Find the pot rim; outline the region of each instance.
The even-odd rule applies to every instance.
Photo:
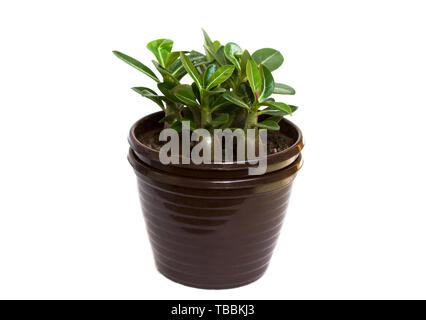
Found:
[[[279,183],[279,187],[286,185],[292,181],[303,165],[302,153],[298,155],[297,159],[284,169],[271,172],[261,175],[256,175],[241,177],[223,178],[219,177],[206,179],[201,178],[197,175],[191,177],[178,175],[174,172],[170,172],[151,167],[139,159],[133,150],[130,147],[128,155],[128,160],[138,177],[144,180],[160,182],[165,184],[172,185],[184,188],[197,188],[202,190],[211,189],[226,190],[252,188],[256,188],[257,191],[251,193],[262,193],[267,191],[276,189],[278,187],[275,183]]]
[[[301,130],[292,122],[284,118],[279,123],[281,132],[285,134],[286,129],[296,132],[297,136],[293,144],[288,148],[276,153],[267,155],[268,172],[278,170],[292,163],[304,147],[304,141]],[[159,163],[163,166],[160,162],[159,157],[159,151],[152,149],[141,142],[137,137],[136,133],[146,121],[155,121],[156,124],[164,115],[164,111],[159,111],[143,117],[133,124],[129,132],[128,141],[130,145],[140,160],[149,164],[155,163]],[[231,170],[237,170],[246,169],[255,165],[249,163],[247,159],[243,162],[236,162],[238,161],[195,165],[197,164],[182,164],[181,160],[179,164],[170,164],[167,166],[201,170],[218,170],[222,171]]]

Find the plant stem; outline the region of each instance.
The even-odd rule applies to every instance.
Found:
[[[246,120],[245,127],[245,129],[251,129],[256,128],[258,118],[257,111],[258,110],[250,110],[248,113]]]
[[[181,116],[177,106],[173,103],[171,103],[167,102],[166,105],[164,112],[165,110],[165,115],[166,117],[172,115],[179,119],[181,118]],[[165,128],[169,128],[171,124],[167,122],[165,122],[164,125]]]
[[[201,100],[201,106],[200,104],[201,112],[201,128],[206,128],[208,127],[211,120],[212,120],[211,115],[211,113],[209,109],[208,100],[208,95],[204,94],[203,89],[201,93],[200,92]]]
[[[201,111],[201,128],[205,128],[208,127],[211,120],[211,115],[210,111],[209,111],[207,106],[202,106]]]

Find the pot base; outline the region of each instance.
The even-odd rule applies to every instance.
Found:
[[[263,276],[266,270],[266,268],[264,269],[262,273],[255,278],[241,282],[237,283],[231,283],[220,285],[209,284],[205,283],[203,284],[199,283],[195,283],[184,281],[182,281],[182,279],[174,277],[168,274],[164,271],[157,265],[156,267],[158,272],[163,276],[168,279],[174,282],[188,287],[200,289],[215,290],[219,290],[232,289],[242,287],[250,284],[257,281],[258,280]]]

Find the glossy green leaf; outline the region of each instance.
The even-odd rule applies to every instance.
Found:
[[[206,88],[208,90],[217,86],[221,84],[227,80],[232,74],[235,69],[235,67],[230,65],[224,65],[215,71],[215,72],[211,77]]]
[[[272,116],[268,118],[267,119],[267,120],[271,120],[278,123],[284,118],[281,116]]]
[[[264,114],[274,116],[282,117],[293,113],[299,108],[296,106],[292,105],[288,105],[289,108],[290,106],[291,112],[280,110],[274,107],[268,107],[258,112],[258,115]]]
[[[215,49],[215,53],[221,46],[221,43],[219,41],[215,40],[213,43],[213,48]]]
[[[209,122],[211,125],[215,127],[223,124],[228,122],[229,119],[229,115],[225,113],[223,113],[215,118]]]
[[[250,110],[250,107],[239,97],[234,93],[229,91],[226,91],[222,96],[223,98],[236,105],[245,109]]]
[[[274,116],[278,116],[282,117],[287,115],[290,113],[280,110],[279,110],[273,107],[268,107],[258,112],[258,115],[264,114]]]
[[[227,90],[225,88],[221,88],[217,87],[217,88],[212,89],[208,91],[205,89],[203,89],[203,94],[206,96],[210,96],[215,95],[226,92]]]
[[[156,92],[148,88],[144,87],[133,87],[132,90],[149,99],[159,105],[162,110],[164,111],[165,110],[162,100],[163,99],[159,96],[158,96]]]
[[[202,83],[201,77],[197,70],[196,69],[193,64],[190,60],[184,53],[180,53],[180,58],[185,69],[192,79],[193,79],[197,86],[200,90],[203,88]]]
[[[263,102],[262,105],[263,105],[274,108],[278,110],[280,110],[286,112],[291,115],[293,111],[293,109],[288,105],[282,102]]]
[[[247,63],[251,58],[250,53],[246,50],[245,49],[241,57],[241,78],[244,78],[246,75],[246,69]]]
[[[242,82],[235,92],[237,95],[249,105],[253,105],[254,101],[255,101],[254,96],[249,83],[247,82]]]
[[[275,85],[273,93],[276,94],[290,95],[294,95],[296,93],[294,89],[291,87],[287,85],[279,83],[275,83]]]
[[[215,60],[215,53],[217,49],[216,49],[214,44],[213,42],[207,33],[203,28],[202,30],[204,38],[204,48],[207,54],[211,60]]]
[[[211,111],[212,113],[219,109],[224,107],[227,106],[232,106],[232,103],[229,101],[225,99],[224,99],[222,95],[218,96],[217,96],[216,100],[215,98],[211,106]]]
[[[186,71],[184,67],[180,58],[179,58],[168,68],[175,78],[179,80],[180,79],[186,74]],[[203,64],[207,64],[206,56],[201,53],[198,52],[193,50],[188,55],[188,57],[195,67],[199,66]]]
[[[190,85],[180,85],[175,87],[172,91],[172,92],[175,96],[177,98],[183,103],[186,105],[194,107],[198,107],[199,106],[192,88]]]
[[[291,114],[298,110],[298,107],[294,105],[288,105],[291,109],[292,113],[291,111]]]
[[[213,47],[213,42],[210,37],[204,29],[202,29],[203,34],[206,46],[207,45]]]
[[[194,93],[196,98],[198,101],[199,103],[201,100],[201,94],[199,89],[195,83],[194,81],[191,85],[193,92]]]
[[[224,48],[224,52],[226,57],[231,63],[235,65],[239,72],[240,70],[241,72],[241,68],[240,64],[239,59],[243,53],[242,49],[235,43],[231,42],[230,42],[226,44]]]
[[[162,83],[158,83],[157,86],[158,88],[165,97],[170,101],[180,103],[182,102],[174,96],[172,92],[172,90],[176,87],[176,83],[164,82]]]
[[[266,66],[270,71],[273,71],[280,67],[284,61],[284,58],[280,52],[274,49],[270,48],[265,48],[255,51],[252,55],[253,60],[259,65],[262,64]]]
[[[159,39],[150,42],[147,44],[147,48],[154,54],[157,59],[157,60],[162,67],[166,67],[166,60],[172,49],[173,45],[173,41],[168,39]]]
[[[118,56],[117,57],[133,67],[145,74],[157,82],[161,82],[160,81],[154,73],[153,71],[143,64],[137,60],[120,52],[116,51],[113,51],[114,55]]]
[[[277,122],[274,121],[270,119],[267,119],[261,122],[257,123],[257,127],[274,131],[280,130],[280,127]]]
[[[259,95],[260,95],[262,83],[260,73],[256,63],[254,60],[250,60],[247,62],[246,71],[248,80],[254,96],[255,96],[256,100],[258,100]]]
[[[215,64],[210,64],[212,65],[209,65],[204,73],[203,78],[203,87],[206,88],[212,76],[216,71],[218,68],[219,67]]]
[[[229,64],[230,62],[226,57],[224,50],[224,46],[220,46],[217,50],[215,56],[216,54],[216,60],[217,62],[220,66]]]
[[[227,100],[223,101],[222,101],[213,106],[213,108],[211,110],[212,113],[220,109],[228,106],[232,106],[231,102]]]
[[[152,61],[152,62],[160,74],[162,75],[164,82],[173,82],[177,83],[179,82],[173,75],[170,71],[164,68],[157,62],[153,60]]]
[[[180,54],[180,52],[178,51],[173,51],[175,52],[170,52],[167,57],[166,60],[165,64],[165,68],[167,69],[179,58]]]
[[[259,68],[260,75],[262,80],[261,93],[259,99],[260,102],[264,101],[267,98],[273,93],[275,87],[275,83],[271,72],[267,67],[261,64]]]

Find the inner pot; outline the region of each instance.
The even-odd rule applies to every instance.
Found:
[[[284,119],[280,124],[282,132],[294,141],[290,148],[268,156],[268,172],[258,176],[248,176],[247,164],[216,164],[201,166],[193,165],[162,165],[158,158],[158,152],[143,145],[140,141],[141,134],[159,127],[158,120],[162,118],[162,113],[156,113],[139,120],[132,128],[129,136],[130,148],[128,158],[137,176],[139,194],[147,230],[152,247],[157,268],[164,276],[179,283],[197,288],[218,289],[238,287],[252,282],[260,278],[267,268],[275,246],[288,205],[292,183],[302,164],[302,157],[300,152],[303,147],[301,131],[289,121]]]

